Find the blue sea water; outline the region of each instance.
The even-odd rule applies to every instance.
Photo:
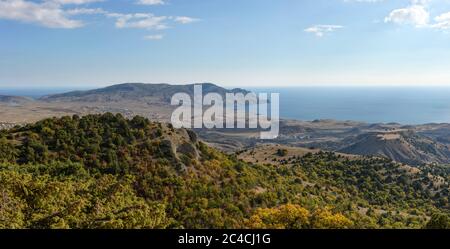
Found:
[[[301,87],[297,88],[271,88],[267,89],[259,88],[251,90],[258,92],[276,92],[280,93],[280,115],[285,118],[304,120],[329,119],[361,121],[371,123],[389,123],[393,122],[405,124],[446,123],[450,123],[450,87]]]

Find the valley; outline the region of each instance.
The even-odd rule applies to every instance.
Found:
[[[394,123],[383,123],[373,124],[351,121],[320,120],[306,121],[282,119],[280,123],[280,134],[278,138],[269,142],[293,147],[312,148],[358,155],[368,155],[384,157],[406,164],[417,165],[438,163],[439,164],[450,164],[450,124],[439,124],[405,125]],[[193,85],[144,84],[136,83],[128,83],[87,91],[78,91],[46,96],[36,99],[13,96],[0,96],[0,128],[8,128],[38,121],[44,118],[57,117],[68,115],[82,115],[108,113],[121,113],[124,117],[131,118],[137,115],[145,117],[151,120],[166,123],[170,121],[171,114],[175,107],[170,105],[170,99],[173,94],[181,92],[193,95]],[[195,129],[201,138],[210,145],[226,152],[233,152],[254,146],[262,142],[259,138],[259,131],[255,129]],[[239,91],[249,92],[241,89],[228,90],[210,83],[202,84],[204,93],[216,92],[222,95]]]

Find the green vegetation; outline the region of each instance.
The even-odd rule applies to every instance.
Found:
[[[303,157],[292,157],[285,164],[278,166],[245,163],[230,155],[219,152],[198,141],[194,132],[174,129],[169,125],[154,123],[141,117],[128,120],[121,116],[108,113],[101,115],[78,116],[48,119],[26,126],[0,131],[0,228],[419,228],[426,227],[433,228],[449,222],[448,183],[443,182],[435,186],[426,174],[434,172],[422,170],[423,174],[407,174],[402,166],[384,159],[374,158],[347,159],[333,153],[309,154]],[[445,176],[446,169],[436,169],[434,173]]]
[[[288,152],[287,149],[278,149],[277,151],[277,155],[280,157],[285,157],[286,156]]]
[[[427,229],[450,229],[450,218],[448,214],[444,214],[440,213],[438,214],[434,214],[429,221],[426,226]]]

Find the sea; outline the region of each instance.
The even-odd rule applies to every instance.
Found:
[[[269,92],[280,93],[280,113],[281,117],[291,119],[306,120],[331,119],[344,121],[348,120],[365,122],[370,123],[396,123],[413,125],[417,124],[440,123],[450,123],[450,87],[298,87],[296,88],[258,88],[250,89],[256,92]]]
[[[323,119],[331,119],[343,121],[350,120],[371,123],[394,123],[407,124],[450,123],[450,87],[289,87],[281,88],[246,88],[255,92],[280,93],[280,114],[282,118],[309,121]],[[73,90],[85,90],[87,89],[51,88],[46,89],[0,89],[0,95],[11,95],[38,98],[45,95],[67,92]]]

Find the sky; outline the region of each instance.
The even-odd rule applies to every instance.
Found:
[[[163,83],[180,84],[203,82],[212,82],[223,86],[256,87],[279,86],[327,86],[331,85],[372,86],[450,85],[450,0],[0,0],[0,88],[70,87],[89,88],[128,82]]]

